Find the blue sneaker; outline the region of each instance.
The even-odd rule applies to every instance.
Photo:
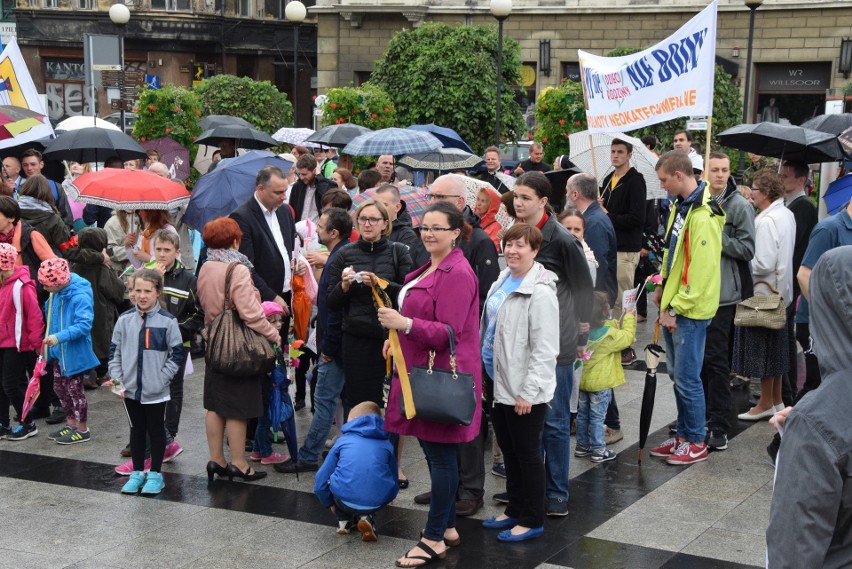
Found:
[[[146,480],[144,486],[140,492],[144,495],[156,495],[162,492],[165,486],[165,484],[161,473],[155,472],[149,472]]]
[[[494,464],[493,468],[491,469],[491,473],[496,476],[503,478],[506,478],[506,469],[504,463],[500,463],[498,464]]]
[[[498,540],[504,542],[516,542],[523,541],[539,537],[543,534],[544,528],[542,526],[537,528],[532,528],[523,533],[516,535],[512,534],[510,529],[506,529],[498,534]]]
[[[129,479],[121,489],[121,493],[126,494],[135,494],[146,484],[146,473],[144,472],[136,471],[131,474]]]
[[[38,430],[34,421],[29,423],[20,423],[12,432],[8,437],[8,440],[15,441],[20,441],[38,435]]]

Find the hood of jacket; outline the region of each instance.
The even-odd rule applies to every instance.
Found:
[[[502,203],[500,196],[489,191],[486,192],[489,198],[489,206],[487,212],[481,217],[480,222],[482,227],[487,227],[496,221],[496,216]]]
[[[25,265],[16,265],[13,269],[10,275],[4,282],[2,286],[4,287],[12,285],[15,281],[20,280],[24,283],[28,282],[32,280],[30,274],[29,268]]]
[[[388,439],[388,433],[383,429],[384,421],[380,416],[369,414],[351,420],[345,423],[341,429],[341,433],[352,433],[366,438],[384,440]]]
[[[55,213],[53,207],[48,203],[31,196],[19,196],[18,201],[21,210],[26,210],[30,212],[40,211],[49,214]]]
[[[852,344],[852,246],[842,246],[826,252],[814,266],[810,279],[810,331],[823,377],[849,367],[848,358]]]
[[[78,244],[80,248],[89,249],[100,252],[107,247],[108,241],[107,233],[104,229],[96,227],[83,229],[78,236]]]
[[[398,213],[397,218],[392,222],[392,227],[395,232],[398,228],[405,227],[411,227],[413,230],[413,221],[410,214],[406,210],[405,200],[401,200],[402,209]]]

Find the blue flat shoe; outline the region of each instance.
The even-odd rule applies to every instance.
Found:
[[[499,541],[506,542],[518,542],[540,537],[543,533],[544,529],[543,526],[538,528],[532,528],[521,534],[515,535],[511,534],[511,529],[507,529],[499,533],[497,537]]]
[[[510,517],[508,517],[502,520],[498,520],[495,516],[487,519],[482,522],[483,527],[490,529],[505,529],[514,527],[517,523],[517,519]]]

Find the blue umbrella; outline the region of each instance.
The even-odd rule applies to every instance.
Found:
[[[196,182],[190,201],[183,219],[189,226],[201,230],[207,222],[220,217],[227,216],[248,199],[255,190],[255,177],[261,168],[271,165],[279,167],[286,173],[291,169],[292,163],[269,151],[254,150],[237,157],[224,159],[213,172],[204,175]]]
[[[830,214],[835,214],[852,199],[852,174],[848,174],[830,183],[824,197],[827,209]]]
[[[411,125],[407,128],[412,130],[429,132],[441,142],[444,148],[455,148],[463,150],[469,153],[474,154],[471,148],[456,131],[450,128],[439,126],[431,123],[429,124],[419,124]]]
[[[343,148],[342,153],[357,156],[402,155],[433,151],[442,147],[441,142],[430,133],[413,130],[396,128],[388,128],[358,136]]]
[[[268,412],[268,416],[276,440],[280,429],[282,428],[282,424],[293,418],[294,410],[291,400],[289,406],[285,401],[284,395],[287,391],[289,384],[284,367],[279,365],[272,371],[272,388]],[[296,444],[287,447],[291,450],[291,456]],[[289,401],[289,393],[286,400]],[[287,440],[289,446],[289,437]]]

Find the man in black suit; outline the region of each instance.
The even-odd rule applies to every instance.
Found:
[[[286,176],[280,168],[273,166],[266,166],[259,171],[256,177],[256,190],[253,196],[231,213],[230,217],[238,223],[243,234],[239,250],[254,264],[253,279],[263,301],[274,301],[282,307],[286,319],[290,314],[289,303],[291,295],[292,259],[295,236],[295,224],[289,207],[284,204],[288,184]],[[287,329],[288,323],[282,328]]]

